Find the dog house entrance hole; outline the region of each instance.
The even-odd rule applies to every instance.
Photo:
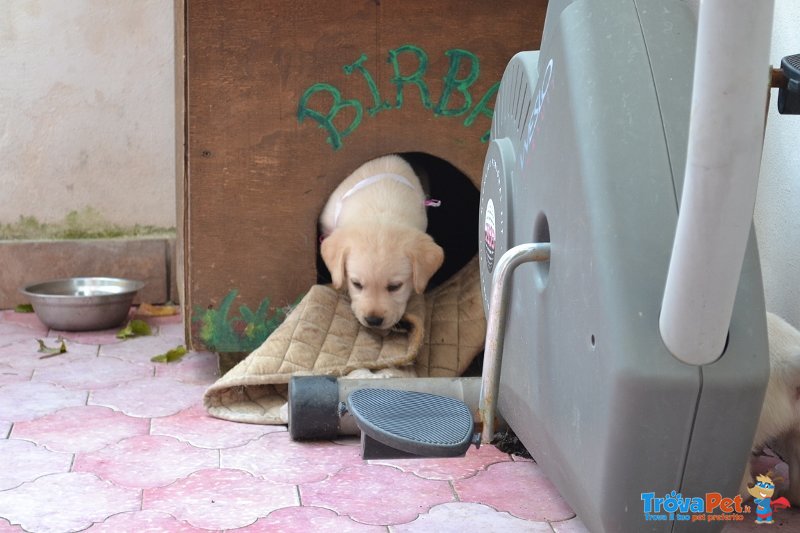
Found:
[[[477,254],[478,248],[477,236],[479,212],[480,192],[467,176],[448,161],[432,155],[420,152],[411,152],[398,154],[409,162],[428,190],[428,197],[441,201],[441,206],[427,208],[428,222],[427,231],[445,251],[445,260],[443,265],[429,282],[428,289],[434,288],[446,281],[460,270]],[[317,249],[317,282],[323,284],[331,282],[330,275]]]

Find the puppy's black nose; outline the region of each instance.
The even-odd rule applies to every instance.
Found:
[[[383,322],[383,318],[379,316],[367,316],[365,317],[365,321],[369,327],[379,327],[381,326]]]

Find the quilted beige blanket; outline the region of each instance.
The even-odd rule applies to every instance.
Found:
[[[208,389],[204,397],[204,405],[212,416],[233,421],[266,424],[288,424],[287,383],[292,375],[325,375],[362,377],[423,376],[447,377],[461,375],[484,346],[486,324],[482,306],[477,261],[472,261],[448,281],[425,295],[412,297],[400,326],[386,335],[361,326],[352,313],[347,295],[326,286],[315,285],[266,341]]]

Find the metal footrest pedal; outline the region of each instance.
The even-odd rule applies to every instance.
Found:
[[[471,443],[479,447],[480,439],[475,433],[473,416],[468,406],[456,399],[425,393],[385,389],[361,389],[350,393],[346,406],[361,431],[362,457],[368,459],[443,457],[460,457],[465,455]]]

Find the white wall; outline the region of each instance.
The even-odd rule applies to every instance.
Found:
[[[768,309],[784,317],[796,327],[800,327],[800,116],[779,115],[776,110],[777,90],[773,90],[768,118],[755,217],[755,221]],[[796,0],[776,0],[771,57],[774,66],[779,66],[781,57],[800,52],[800,3]]]
[[[175,227],[175,178],[174,13],[172,0],[3,0],[0,17],[0,222],[15,222],[20,215],[32,215],[41,221],[59,221],[70,211],[94,206],[112,223],[124,225],[141,224]]]

